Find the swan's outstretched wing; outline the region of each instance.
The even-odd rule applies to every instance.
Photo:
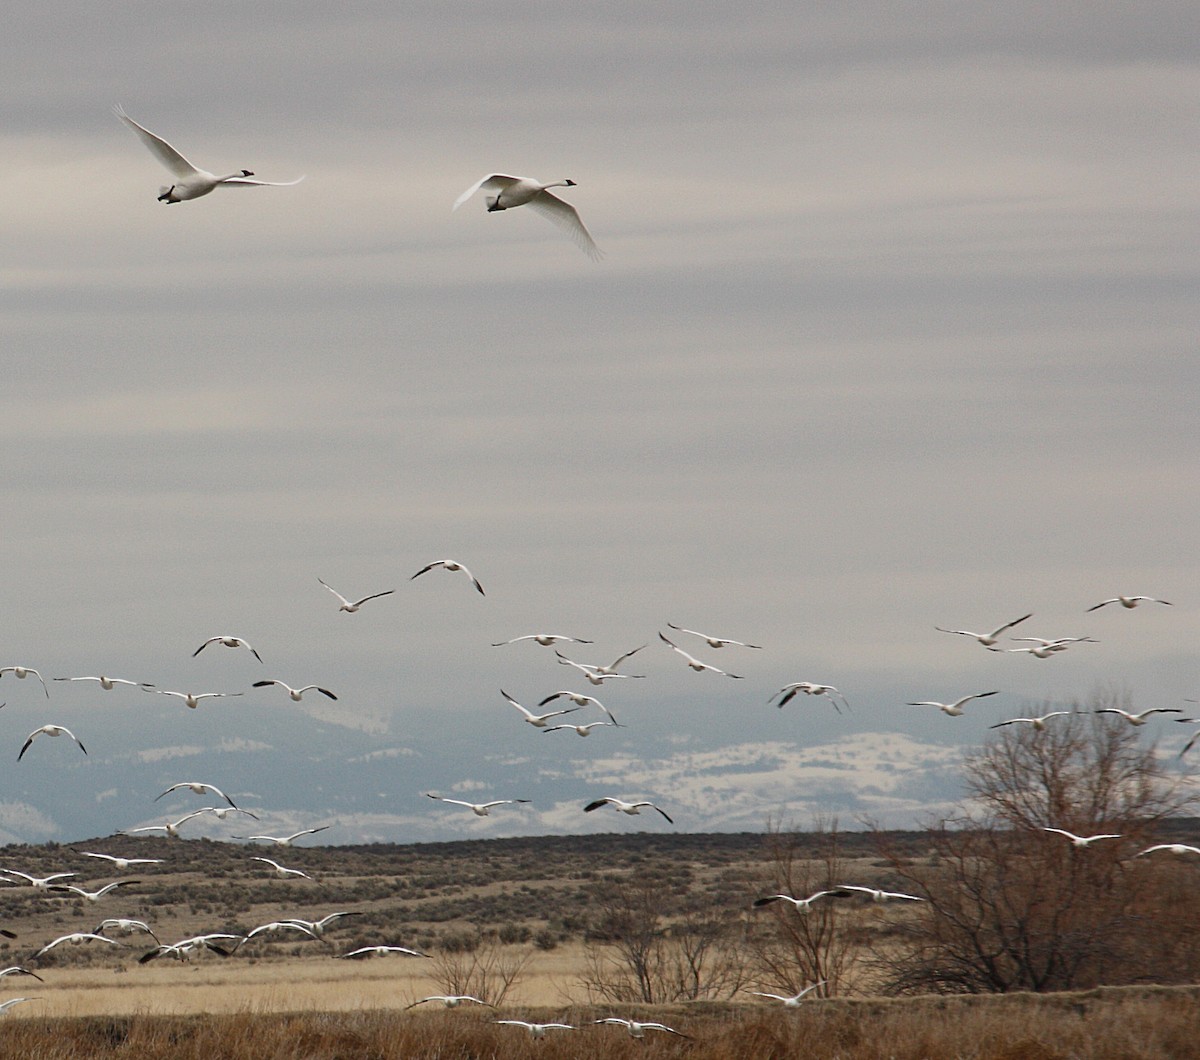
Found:
[[[252,179],[241,177],[232,177],[222,181],[222,185],[272,186],[293,186],[304,180],[305,175],[292,181],[286,182],[270,182],[256,179]]]
[[[180,179],[191,177],[201,172],[167,142],[143,127],[128,116],[120,105],[115,105],[113,109],[117,117],[138,135],[141,140],[169,171]]]
[[[519,181],[523,178],[500,174],[489,174],[474,184],[458,197],[452,208],[452,212],[456,210],[479,190],[485,188],[489,191],[499,191],[511,184]]]
[[[599,261],[603,255],[581,220],[574,206],[546,191],[542,191],[531,199],[528,205],[538,211],[540,215],[551,221],[564,230],[572,239],[592,260]]]

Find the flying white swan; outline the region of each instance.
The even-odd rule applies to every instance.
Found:
[[[957,717],[963,714],[965,704],[973,699],[982,698],[998,694],[999,690],[987,692],[972,694],[960,698],[950,703],[946,703],[935,701],[918,701],[905,703],[907,705],[936,707],[948,716]]]
[[[1100,840],[1121,838],[1121,834],[1096,834],[1088,836],[1081,836],[1064,829],[1053,827],[1042,827],[1043,831],[1061,835],[1069,839],[1074,847],[1086,847],[1092,843]]]
[[[198,656],[209,644],[219,644],[226,647],[233,648],[243,647],[250,651],[258,661],[262,663],[261,655],[247,641],[240,637],[229,635],[218,635],[207,639],[193,652],[193,657]]]
[[[597,1025],[616,1025],[624,1027],[632,1038],[639,1039],[644,1039],[646,1030],[654,1030],[669,1033],[684,1038],[691,1037],[664,1024],[656,1022],[643,1022],[616,1017],[609,1017],[592,1021]]]
[[[1039,732],[1046,731],[1046,722],[1053,717],[1069,715],[1069,711],[1054,711],[1037,717],[1022,717],[1011,719],[989,726],[989,728],[993,729],[1016,724],[1030,724],[1034,730]]]
[[[523,205],[530,205],[542,216],[563,229],[592,260],[599,261],[602,254],[573,206],[549,192],[550,187],[576,187],[574,180],[566,179],[544,183],[532,178],[490,173],[461,194],[452,207],[452,212],[457,209],[479,190],[484,189],[488,212],[497,212]]]
[[[534,714],[518,702],[502,689],[501,694],[506,701],[520,711],[527,723],[537,728],[544,728],[551,719],[577,711],[579,707],[572,707],[561,710],[557,710],[541,714]]]
[[[286,867],[270,859],[264,857],[254,856],[252,860],[263,862],[269,865],[273,868],[275,875],[282,879],[294,877],[312,880],[312,877],[300,870]]]
[[[481,595],[486,595],[482,586],[477,578],[463,565],[456,561],[447,559],[432,562],[411,576],[410,581],[436,568],[441,568],[451,572],[463,572]]]
[[[1171,606],[1173,605],[1168,601],[1147,596],[1127,596],[1120,595],[1116,597],[1107,599],[1087,609],[1087,613],[1111,604],[1118,603],[1124,608],[1130,609],[1135,608],[1142,602],[1153,602]]]
[[[222,692],[213,692],[197,693],[163,690],[143,686],[143,691],[178,698],[184,701],[189,708],[195,709],[202,700],[209,698],[221,698],[241,696],[245,694],[241,692],[226,693]]]
[[[519,804],[530,803],[530,799],[507,799],[495,800],[481,804],[477,804],[461,800],[442,797],[431,793],[426,793],[426,797],[436,800],[465,807],[471,809],[474,814],[481,817],[488,816],[492,807],[507,804]]]
[[[318,581],[340,601],[339,612],[355,613],[368,601],[393,594],[396,590],[389,590],[369,595],[354,601],[349,600],[318,577]]]
[[[525,1021],[509,1019],[500,1019],[492,1021],[496,1024],[519,1026],[527,1030],[534,1039],[544,1039],[548,1030],[557,1029],[575,1030],[574,1026],[561,1023],[534,1023]]]
[[[655,810],[670,823],[674,823],[671,817],[661,808],[649,801],[628,802],[612,797],[605,797],[587,804],[584,808],[584,812],[591,812],[606,805],[611,805],[619,811],[629,815],[639,815],[642,808],[650,808]]]
[[[188,782],[179,782],[172,785],[152,801],[157,801],[167,795],[181,788],[187,788],[193,793],[202,795],[208,793],[213,794],[227,802],[230,807],[237,807],[231,798],[215,785],[203,782],[186,781]]]
[[[849,703],[845,696],[834,686],[808,681],[800,681],[787,684],[768,699],[768,704],[778,698],[777,706],[782,709],[787,703],[799,693],[811,696],[824,696],[828,698],[840,715],[841,711],[838,702],[839,698],[849,711]]]
[[[245,169],[223,176],[217,176],[194,166],[171,145],[133,120],[118,105],[113,108],[117,117],[137,135],[151,152],[172,174],[174,181],[171,185],[161,187],[158,197],[159,202],[175,203],[200,197],[223,185],[291,186],[299,183],[304,177],[288,182],[269,182],[253,179],[254,173]]]
[[[1001,634],[1032,617],[1032,612],[1017,619],[1000,626],[988,633],[978,633],[966,630],[954,630],[935,626],[936,630],[943,632],[971,637],[978,641],[982,646],[989,647],[999,641]]]
[[[338,697],[328,689],[312,684],[297,688],[293,688],[280,680],[262,680],[253,682],[252,687],[258,688],[276,685],[282,687],[289,695],[292,700],[296,702],[302,701],[303,694],[308,691],[315,690],[332,700],[336,701]]]
[[[557,634],[536,633],[517,637],[506,641],[498,642],[492,642],[492,646],[504,646],[522,641],[531,640],[542,646],[551,646],[557,643],[575,643],[590,644],[594,641]]]
[[[278,846],[290,846],[295,839],[308,835],[315,834],[328,829],[332,826],[319,826],[319,827],[301,830],[284,837],[268,836],[270,835],[236,836],[232,838],[249,841],[259,840],[273,843]]]
[[[16,665],[11,666],[0,667],[0,678],[7,673],[12,673],[19,679],[23,680],[31,674],[36,677],[42,685],[47,698],[49,698],[48,688],[42,676],[39,671],[33,668]]]
[[[19,762],[37,736],[44,735],[55,737],[66,735],[77,744],[82,752],[86,755],[87,751],[82,743],[70,730],[63,726],[54,724],[48,724],[40,727],[30,734],[18,754]]]
[[[753,995],[769,998],[779,1001],[786,1007],[792,1008],[799,1007],[800,1002],[808,993],[827,983],[826,979],[815,983],[805,988],[795,995],[787,996],[772,993],[756,991],[746,991]]]
[[[701,661],[676,645],[659,631],[659,638],[679,655],[683,657],[687,665],[696,672],[708,671],[735,679],[741,679],[740,675],[733,674]]]
[[[756,649],[762,649],[762,646],[725,638],[716,637],[667,622],[667,625],[671,628],[700,638],[706,641],[709,647],[717,649],[727,646],[739,646]]]

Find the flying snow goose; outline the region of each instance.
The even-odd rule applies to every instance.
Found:
[[[16,997],[7,1000],[0,1004],[0,1015],[6,1014],[15,1006],[22,1003],[33,1001],[42,1000],[42,998],[36,997]]]
[[[1118,839],[1123,837],[1119,834],[1096,834],[1088,836],[1081,836],[1064,829],[1053,827],[1042,827],[1043,831],[1061,835],[1069,839],[1073,847],[1084,848],[1097,841],[1108,839]]]
[[[761,908],[779,901],[790,903],[798,914],[806,914],[812,911],[812,903],[823,897],[849,897],[849,891],[841,889],[829,889],[816,892],[806,898],[798,898],[783,894],[776,894],[753,900],[752,908]]]
[[[1016,724],[1030,724],[1035,731],[1041,732],[1046,731],[1046,722],[1053,717],[1069,715],[1069,711],[1054,711],[1046,714],[1034,717],[1022,717],[1011,719],[989,726],[989,728],[993,729]]]
[[[126,935],[130,935],[136,932],[141,932],[147,934],[159,943],[157,935],[149,925],[143,921],[126,918],[109,918],[104,920],[93,930],[94,934],[102,935],[109,930],[117,931]]]
[[[643,1022],[616,1017],[608,1017],[592,1021],[596,1025],[616,1025],[624,1027],[632,1038],[639,1039],[644,1039],[646,1030],[654,1030],[669,1033],[684,1038],[691,1037],[664,1024],[656,1022]]]
[[[160,825],[144,826],[123,830],[122,834],[131,834],[162,831],[167,838],[181,838],[178,830],[182,824],[205,813],[205,808],[189,813],[175,821]]]
[[[762,649],[762,646],[725,638],[716,637],[667,622],[668,626],[673,629],[682,632],[701,638],[713,649],[717,649],[727,646],[739,646],[756,649]]]
[[[563,730],[574,730],[579,736],[584,737],[588,736],[593,728],[600,727],[618,727],[615,722],[609,721],[595,721],[584,724],[559,724],[546,727],[542,731],[546,733]]]
[[[40,727],[30,734],[19,752],[17,761],[20,761],[23,756],[37,737],[43,735],[54,737],[65,735],[77,744],[83,754],[87,754],[86,749],[82,743],[70,730],[63,726],[55,724],[48,724]]]
[[[860,893],[877,903],[884,903],[895,900],[921,902],[928,901],[928,899],[901,892],[896,892],[863,886],[853,885],[838,885],[838,890],[855,892]]]
[[[432,562],[411,576],[410,581],[436,568],[441,568],[447,571],[464,573],[481,595],[486,595],[478,579],[463,565],[457,561],[445,559]]]
[[[137,135],[151,152],[172,174],[174,181],[171,185],[161,187],[158,197],[159,202],[175,203],[200,197],[223,185],[291,186],[299,183],[304,177],[288,182],[270,182],[253,179],[254,173],[246,169],[222,176],[218,176],[194,166],[171,145],[130,118],[119,105],[114,107],[114,114]]]
[[[54,677],[53,681],[64,682],[93,681],[98,683],[103,690],[110,691],[117,685],[123,685],[137,687],[153,687],[150,683],[110,677],[105,675],[98,675],[94,676],[66,677]]]
[[[551,719],[579,710],[579,706],[549,712],[542,714],[534,714],[518,702],[502,689],[501,694],[505,700],[520,711],[527,723],[537,728],[544,728]]]
[[[353,601],[349,600],[318,577],[318,581],[340,601],[339,612],[355,613],[368,601],[393,594],[396,590],[389,590],[372,594]]]
[[[262,934],[272,934],[285,931],[297,931],[315,940],[317,936],[309,929],[296,921],[277,921],[258,926],[246,934],[246,941]]]
[[[245,693],[239,692],[228,693],[224,692],[213,692],[197,693],[163,690],[143,686],[143,691],[178,698],[184,701],[189,708],[195,709],[202,700],[211,698],[241,697]]]
[[[552,646],[558,643],[573,643],[590,644],[594,641],[558,634],[536,633],[517,637],[506,641],[498,642],[492,642],[492,646],[504,646],[522,641],[531,640],[542,646]]]
[[[15,869],[3,868],[0,872],[10,876],[17,876],[24,880],[31,886],[38,889],[49,889],[55,885],[54,881],[69,878],[74,878],[77,873],[55,873],[45,877],[36,877]]]
[[[210,644],[218,644],[231,648],[245,648],[251,652],[258,661],[262,663],[261,655],[247,641],[240,637],[229,635],[219,635],[207,638],[193,654],[193,658],[197,656]]]
[[[249,841],[259,840],[273,843],[278,846],[290,846],[295,839],[305,836],[318,833],[327,829],[332,826],[319,826],[319,827],[301,830],[284,837],[280,837],[265,835],[255,835],[246,837],[236,836],[232,838]]]
[[[576,187],[574,180],[565,179],[543,183],[533,178],[494,174],[489,174],[463,192],[455,202],[452,211],[457,209],[479,190],[484,190],[488,212],[497,212],[523,205],[530,205],[542,216],[563,229],[592,260],[598,260],[603,256],[573,206],[549,192],[550,187]]]
[[[755,991],[746,991],[751,994],[779,1001],[786,1007],[792,1008],[799,1007],[801,1000],[812,991],[826,984],[826,979],[812,984],[794,995],[786,996],[767,992]]]
[[[973,699],[982,698],[998,694],[999,690],[967,695],[949,703],[945,703],[937,701],[915,701],[906,703],[906,705],[919,706],[931,706],[937,708],[948,716],[957,717],[963,714],[965,704]]]
[[[1162,599],[1145,596],[1127,596],[1119,595],[1113,598],[1107,599],[1087,609],[1087,612],[1094,611],[1110,604],[1119,603],[1123,608],[1130,609],[1136,608],[1141,602],[1152,602],[1172,606],[1170,602]]]
[[[343,911],[330,914],[317,921],[313,921],[295,917],[286,918],[287,922],[297,924],[302,926],[318,938],[323,938],[325,933],[334,921],[346,917],[362,915],[364,913]]]
[[[49,889],[57,891],[69,891],[90,902],[95,903],[114,890],[125,885],[138,884],[143,882],[134,878],[125,880],[120,880],[110,883],[96,891],[90,891],[77,886],[61,884],[54,885]]]
[[[534,1023],[520,1020],[506,1019],[497,1019],[492,1022],[496,1024],[518,1026],[527,1030],[534,1039],[544,1039],[548,1030],[557,1029],[575,1030],[575,1026],[562,1023]]]
[[[300,870],[286,867],[270,859],[263,857],[256,856],[251,859],[262,862],[271,866],[276,876],[282,879],[293,878],[300,878],[312,880],[312,877]]]
[[[608,708],[596,698],[588,695],[567,690],[560,690],[540,700],[538,706],[543,706],[559,698],[565,698],[581,707],[592,704],[598,707],[609,719],[614,726],[619,726],[614,716]]]
[[[388,956],[395,955],[428,958],[428,954],[412,949],[400,946],[390,945],[375,945],[362,947],[344,954],[337,955],[337,959],[364,959],[377,956]]]
[[[0,678],[7,673],[12,673],[19,679],[23,680],[30,675],[35,676],[42,685],[47,698],[49,698],[48,688],[39,671],[33,668],[16,665],[10,666],[0,667]]]
[[[222,821],[226,820],[230,814],[237,814],[245,816],[257,821],[260,819],[257,814],[241,808],[230,806],[218,807],[208,806],[196,811],[201,814],[210,814]]]
[[[1183,856],[1191,854],[1196,854],[1200,855],[1200,847],[1192,846],[1184,844],[1171,844],[1158,844],[1150,847],[1138,853],[1136,857],[1144,856],[1160,850],[1168,851],[1176,855]]]
[[[826,696],[834,706],[836,710],[840,715],[839,698],[849,711],[849,705],[845,696],[834,686],[808,681],[800,681],[787,684],[768,699],[768,704],[778,698],[777,706],[781,709],[793,698],[800,693],[811,696]]]
[[[253,682],[252,687],[258,688],[272,686],[282,687],[294,702],[301,702],[305,692],[315,690],[330,699],[335,701],[339,698],[328,689],[312,684],[297,688],[293,688],[282,681],[277,680],[264,680]]]
[[[0,979],[10,975],[28,975],[42,982],[45,982],[38,974],[20,965],[14,965],[0,970]]]
[[[605,797],[587,804],[584,808],[584,812],[591,812],[606,805],[611,805],[619,811],[629,815],[639,815],[642,808],[651,808],[661,814],[670,824],[674,823],[671,817],[662,809],[650,801],[627,802],[613,797]]]
[[[701,661],[676,645],[659,631],[659,638],[679,655],[683,657],[687,665],[696,672],[708,671],[735,679],[741,679],[740,675],[733,674]]]
[[[601,685],[607,680],[640,678],[646,675],[629,675],[617,672],[611,667],[598,667],[574,661],[555,649],[555,653],[561,665],[568,665],[580,671],[592,685]],[[617,663],[634,653],[630,652],[618,659]]]
[[[532,800],[526,799],[500,799],[481,804],[477,804],[466,801],[443,797],[430,793],[426,793],[426,797],[436,800],[465,807],[471,809],[474,814],[481,817],[488,816],[492,807],[507,804],[526,804]]]
[[[934,626],[936,630],[952,634],[967,636],[975,639],[983,646],[988,647],[997,643],[1003,633],[1030,618],[1033,613],[1029,613],[1017,619],[1000,626],[988,633],[979,633],[967,630],[948,629]]]
[[[1127,712],[1119,708],[1102,708],[1093,712],[1099,714],[1116,714],[1123,718],[1131,725],[1135,727],[1145,725],[1150,717],[1157,713],[1182,713],[1181,708],[1152,708],[1136,713]]]
[[[120,946],[121,944],[102,935],[86,932],[74,932],[57,938],[48,943],[34,954],[34,958],[39,958],[60,945],[81,945],[93,941],[97,941],[116,946]]]
[[[167,795],[181,788],[186,788],[196,794],[213,794],[227,802],[230,807],[236,808],[236,805],[230,797],[214,785],[204,782],[186,781],[188,782],[179,782],[172,785],[152,801],[157,801]]]
[[[441,1002],[445,1008],[455,1008],[464,1003],[472,1003],[494,1008],[495,1006],[474,996],[468,995],[432,995],[414,1002],[406,1006],[405,1010],[410,1009],[429,1002]]]
[[[244,940],[244,936],[222,933],[211,933],[187,938],[170,945],[159,945],[138,958],[138,963],[144,964],[163,956],[168,956],[180,961],[189,962],[193,955],[207,950],[223,957],[230,957]]]

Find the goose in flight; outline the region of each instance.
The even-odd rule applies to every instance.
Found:
[[[7,1014],[11,1008],[19,1004],[32,1001],[42,1000],[42,998],[36,997],[15,997],[7,1000],[0,1004],[0,1015]]]
[[[965,704],[973,699],[982,698],[998,694],[999,690],[987,692],[972,694],[960,698],[950,703],[946,703],[935,701],[917,701],[905,703],[906,705],[919,706],[929,706],[936,707],[948,716],[957,717],[963,714]]]
[[[386,956],[395,955],[428,958],[428,954],[409,948],[391,945],[377,945],[362,947],[344,954],[337,955],[337,959],[364,959],[377,956]]]
[[[216,698],[237,697],[245,694],[241,692],[228,693],[224,692],[213,692],[197,693],[163,690],[143,686],[143,690],[151,693],[174,697],[183,700],[189,708],[195,709],[202,700],[209,698]]]
[[[452,207],[453,213],[479,190],[484,190],[488,212],[497,212],[528,204],[542,216],[563,229],[582,250],[594,261],[600,260],[602,254],[579,217],[575,207],[551,193],[548,189],[555,187],[576,187],[574,180],[566,179],[544,183],[532,178],[490,173],[461,194]]]
[[[110,691],[117,685],[123,685],[137,687],[153,687],[150,683],[117,678],[112,678],[105,675],[95,676],[65,677],[54,677],[53,681],[64,682],[93,681],[98,683],[103,690]]]
[[[301,830],[284,837],[279,837],[264,835],[256,835],[244,837],[236,836],[232,838],[249,841],[259,840],[273,843],[278,846],[289,846],[296,839],[306,835],[315,834],[328,829],[332,826],[319,826],[319,827]]]
[[[838,700],[849,710],[849,705],[845,696],[835,686],[807,681],[797,681],[786,685],[768,699],[768,704],[778,698],[777,706],[781,709],[793,698],[799,693],[811,696],[824,696],[828,698],[840,715]]]
[[[244,940],[244,936],[222,933],[212,933],[187,938],[170,945],[159,945],[138,958],[138,964],[144,964],[163,956],[168,956],[184,962],[190,961],[193,955],[206,949],[223,957],[230,957]],[[224,945],[231,942],[232,946]]]
[[[703,639],[712,649],[718,649],[727,646],[740,646],[755,649],[762,649],[762,646],[725,638],[716,637],[667,622],[667,625],[671,628]]]
[[[174,822],[168,822],[162,825],[144,826],[123,830],[122,834],[134,834],[138,833],[163,831],[166,838],[181,838],[178,830],[182,824],[205,813],[207,808],[191,812]]]
[[[1152,708],[1136,713],[1127,712],[1119,708],[1102,708],[1093,712],[1099,714],[1115,714],[1121,716],[1132,726],[1141,726],[1146,724],[1150,716],[1159,713],[1182,713],[1181,708]]]
[[[561,665],[568,665],[580,671],[592,685],[602,685],[605,680],[642,678],[646,675],[630,675],[616,672],[615,667],[623,660],[641,649],[639,648],[622,656],[610,667],[598,667],[574,661],[563,655],[555,649],[555,653]]]
[[[349,600],[318,577],[318,581],[340,601],[339,612],[355,613],[368,601],[393,594],[396,590],[389,590],[369,595],[354,601]]]
[[[507,799],[495,800],[481,804],[477,804],[465,801],[442,797],[431,793],[426,793],[426,797],[436,800],[465,807],[471,809],[474,814],[481,817],[488,816],[492,807],[505,804],[521,804],[530,803],[530,799]]]
[[[1171,844],[1158,844],[1150,847],[1140,852],[1134,856],[1139,857],[1150,854],[1157,851],[1164,850],[1180,856],[1191,854],[1196,854],[1200,855],[1200,847],[1192,846],[1184,844]]]
[[[494,1008],[495,1006],[474,996],[468,995],[433,995],[421,999],[406,1006],[404,1010],[410,1009],[429,1002],[441,1002],[445,1008],[455,1008],[464,1003],[472,1003]]]
[[[171,185],[161,187],[158,197],[159,202],[175,203],[200,197],[223,185],[291,186],[299,183],[304,177],[288,182],[269,182],[253,179],[254,173],[246,168],[224,176],[217,176],[194,166],[167,142],[143,127],[128,116],[119,105],[114,107],[114,114],[137,135],[151,152],[172,174],[174,181]]]
[[[838,885],[838,890],[860,893],[877,903],[883,903],[895,900],[921,902],[928,901],[928,899],[901,892],[896,892],[856,885]]]
[[[988,633],[977,633],[972,631],[948,629],[934,626],[936,630],[947,633],[972,637],[985,647],[989,647],[997,643],[1003,633],[1030,618],[1034,613],[1030,613],[1017,619],[1000,626]]]
[[[301,918],[287,918],[287,922],[302,926],[318,938],[323,938],[326,931],[334,921],[344,917],[363,915],[359,912],[349,912],[343,911],[330,914],[317,921],[305,920]]]
[[[27,882],[30,886],[40,889],[49,889],[55,885],[53,881],[69,878],[74,878],[77,873],[55,873],[45,877],[36,877],[14,869],[5,868],[0,871],[7,875],[19,877]]]
[[[246,936],[246,941],[261,934],[272,934],[283,931],[298,931],[315,940],[317,936],[309,929],[297,921],[277,921],[261,925],[248,932]]]
[[[256,856],[251,859],[271,865],[275,875],[282,879],[286,879],[291,877],[295,877],[312,880],[312,877],[300,870],[286,867],[270,859],[263,857]]]
[[[492,1021],[496,1024],[519,1026],[527,1030],[533,1038],[538,1039],[545,1038],[547,1031],[554,1029],[562,1029],[575,1030],[574,1026],[562,1023],[534,1023],[525,1021],[509,1019],[499,1019]]]
[[[263,680],[254,682],[252,686],[256,688],[272,686],[282,687],[294,702],[301,702],[304,692],[315,690],[330,699],[335,701],[339,698],[329,690],[314,684],[310,684],[299,688],[293,688],[282,681],[277,680]]]
[[[0,678],[7,673],[12,673],[19,679],[23,680],[31,674],[36,677],[42,685],[47,699],[49,696],[48,688],[39,671],[33,668],[16,665],[11,666],[0,667]]]
[[[614,716],[608,708],[596,698],[588,695],[567,690],[560,690],[546,697],[538,705],[543,706],[559,698],[565,698],[581,707],[592,704],[598,707],[609,719],[614,726],[619,726]]]
[[[482,586],[479,581],[464,565],[453,560],[439,560],[428,564],[410,577],[410,581],[436,568],[441,568],[447,571],[464,573],[481,595],[486,595]]]
[[[1090,640],[1090,638],[1066,638],[1061,640],[1052,640],[1038,643],[1028,647],[1007,648],[987,647],[988,651],[1000,653],[1025,653],[1039,659],[1046,659],[1067,650],[1072,644]]]
[[[86,749],[82,743],[70,730],[63,726],[54,724],[48,724],[40,727],[30,734],[19,752],[17,761],[20,761],[23,756],[37,737],[43,735],[54,737],[65,735],[77,744],[83,754],[87,754]]]
[[[993,729],[1016,724],[1030,724],[1034,730],[1039,732],[1046,731],[1046,724],[1048,720],[1056,716],[1066,716],[1071,712],[1065,711],[1055,711],[1036,717],[1022,717],[1011,719],[989,726],[989,728]]]
[[[502,689],[501,694],[505,700],[520,711],[527,723],[537,728],[544,728],[551,719],[576,711],[581,708],[576,706],[561,710],[557,710],[541,714],[534,714],[514,699]]]
[[[628,802],[612,797],[605,797],[587,804],[584,808],[584,812],[591,812],[606,805],[611,805],[619,811],[629,815],[639,815],[642,808],[650,808],[655,810],[670,823],[674,823],[671,817],[661,808],[649,801]]]
[[[752,908],[762,908],[773,903],[783,901],[792,904],[798,914],[806,914],[812,911],[812,903],[823,897],[850,897],[850,892],[843,889],[829,889],[819,891],[806,898],[798,898],[783,894],[776,894],[753,900]]]
[[[805,988],[795,995],[787,996],[772,993],[756,991],[746,991],[751,994],[779,1001],[786,1007],[793,1008],[798,1007],[802,999],[812,991],[826,984],[826,979],[815,983]]]
[[[45,945],[34,954],[34,958],[39,958],[60,945],[81,945],[93,941],[97,941],[119,947],[121,944],[102,935],[88,932],[75,932],[57,938]]]
[[[31,970],[19,965],[14,965],[0,970],[0,979],[10,975],[26,975],[31,976],[39,981],[44,982],[41,977]]]
[[[230,797],[214,785],[208,783],[187,781],[189,782],[179,782],[172,785],[152,801],[157,801],[167,795],[181,788],[186,788],[196,794],[213,794],[227,802],[230,807],[236,808],[236,805]]]
[[[609,721],[596,721],[584,724],[559,724],[542,728],[544,733],[563,730],[574,730],[579,736],[584,737],[588,736],[593,728],[600,727],[618,727],[615,722]]]
[[[152,937],[156,943],[160,944],[160,940],[148,924],[140,920],[125,918],[109,918],[104,920],[93,930],[94,934],[102,935],[108,930],[113,930],[128,935],[138,932],[146,933]]]
[[[594,641],[557,634],[536,633],[517,637],[506,641],[492,643],[492,646],[504,646],[522,641],[531,640],[542,646],[551,646],[557,643],[571,643],[590,644]]]
[[[741,679],[740,675],[733,674],[701,661],[676,645],[659,631],[659,638],[679,655],[683,657],[687,665],[696,672],[709,671],[735,679]]]
[[[193,657],[198,656],[208,645],[217,644],[231,648],[245,648],[251,652],[258,661],[262,663],[261,655],[243,638],[230,635],[218,635],[207,639],[193,652]]]
[[[1110,604],[1119,603],[1123,608],[1130,609],[1136,608],[1141,602],[1152,602],[1170,606],[1174,606],[1168,601],[1147,596],[1127,596],[1119,595],[1113,598],[1107,599],[1087,609],[1087,612],[1095,611]]]
[[[1096,841],[1121,838],[1121,834],[1098,834],[1087,836],[1081,836],[1064,829],[1053,827],[1042,827],[1043,831],[1061,835],[1069,839],[1074,847],[1080,848],[1085,847]]]
[[[257,814],[244,809],[230,806],[216,807],[208,806],[202,808],[197,812],[202,814],[206,813],[214,816],[219,820],[223,821],[227,819],[230,814],[236,814],[243,815],[257,821],[260,819]]]
[[[61,884],[54,885],[49,889],[57,891],[69,891],[90,902],[94,903],[117,888],[127,885],[141,883],[142,881],[135,879],[128,879],[113,882],[93,892],[77,886]]]
[[[643,1022],[616,1017],[609,1017],[592,1021],[596,1025],[614,1025],[623,1026],[632,1038],[639,1039],[644,1039],[646,1030],[654,1030],[669,1033],[684,1038],[691,1037],[664,1024],[656,1022]]]

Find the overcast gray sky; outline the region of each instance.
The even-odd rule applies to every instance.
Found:
[[[275,688],[188,708],[138,691],[0,680],[0,752],[48,721],[72,725],[91,753],[42,739],[0,786],[0,838],[65,840],[150,822],[196,801],[149,801],[172,781],[204,778],[241,794],[273,826],[334,823],[329,842],[666,826],[580,811],[596,795],[656,798],[684,829],[761,828],[769,816],[806,823],[815,812],[907,825],[954,799],[961,751],[1028,706],[1117,687],[1138,706],[1184,706],[1197,684],[1197,364],[1200,192],[1195,156],[1200,82],[1195,11],[1188,5],[890,4],[512,3],[506,5],[357,3],[58,4],[11,13],[1,50],[0,337],[8,370],[1,419],[4,514],[0,665],[35,665],[48,677],[105,673],[193,691],[245,691],[262,676],[334,688],[340,700],[294,704]],[[626,729],[543,734],[522,723],[499,689],[528,704],[581,683],[543,647],[490,643],[539,630],[593,639],[567,653],[596,664],[648,642],[625,669],[648,676],[600,690]],[[607,257],[597,265],[530,210],[488,215],[480,196],[452,215],[454,197],[493,170],[578,182],[566,191]],[[110,113],[115,102],[206,169],[305,181],[296,187],[228,189],[171,207],[154,201],[167,172]],[[988,629],[1032,611],[1016,634],[1096,638],[1052,659],[996,654],[933,627]],[[692,672],[656,638],[668,621],[765,646],[714,651],[680,633],[676,642],[744,680]],[[483,820],[428,802],[423,791],[533,799]],[[767,697],[795,679],[836,684],[852,711],[802,696],[778,711]],[[997,689],[959,719],[903,704]],[[340,614],[318,576],[350,596],[397,589],[354,615]],[[488,590],[481,598],[459,574],[413,572],[445,556],[467,563]],[[1173,756],[1193,730],[1161,718],[1146,734]],[[244,635],[265,661],[219,648],[190,653],[217,632]],[[1084,611],[1116,593],[1161,596],[1175,605]]]

